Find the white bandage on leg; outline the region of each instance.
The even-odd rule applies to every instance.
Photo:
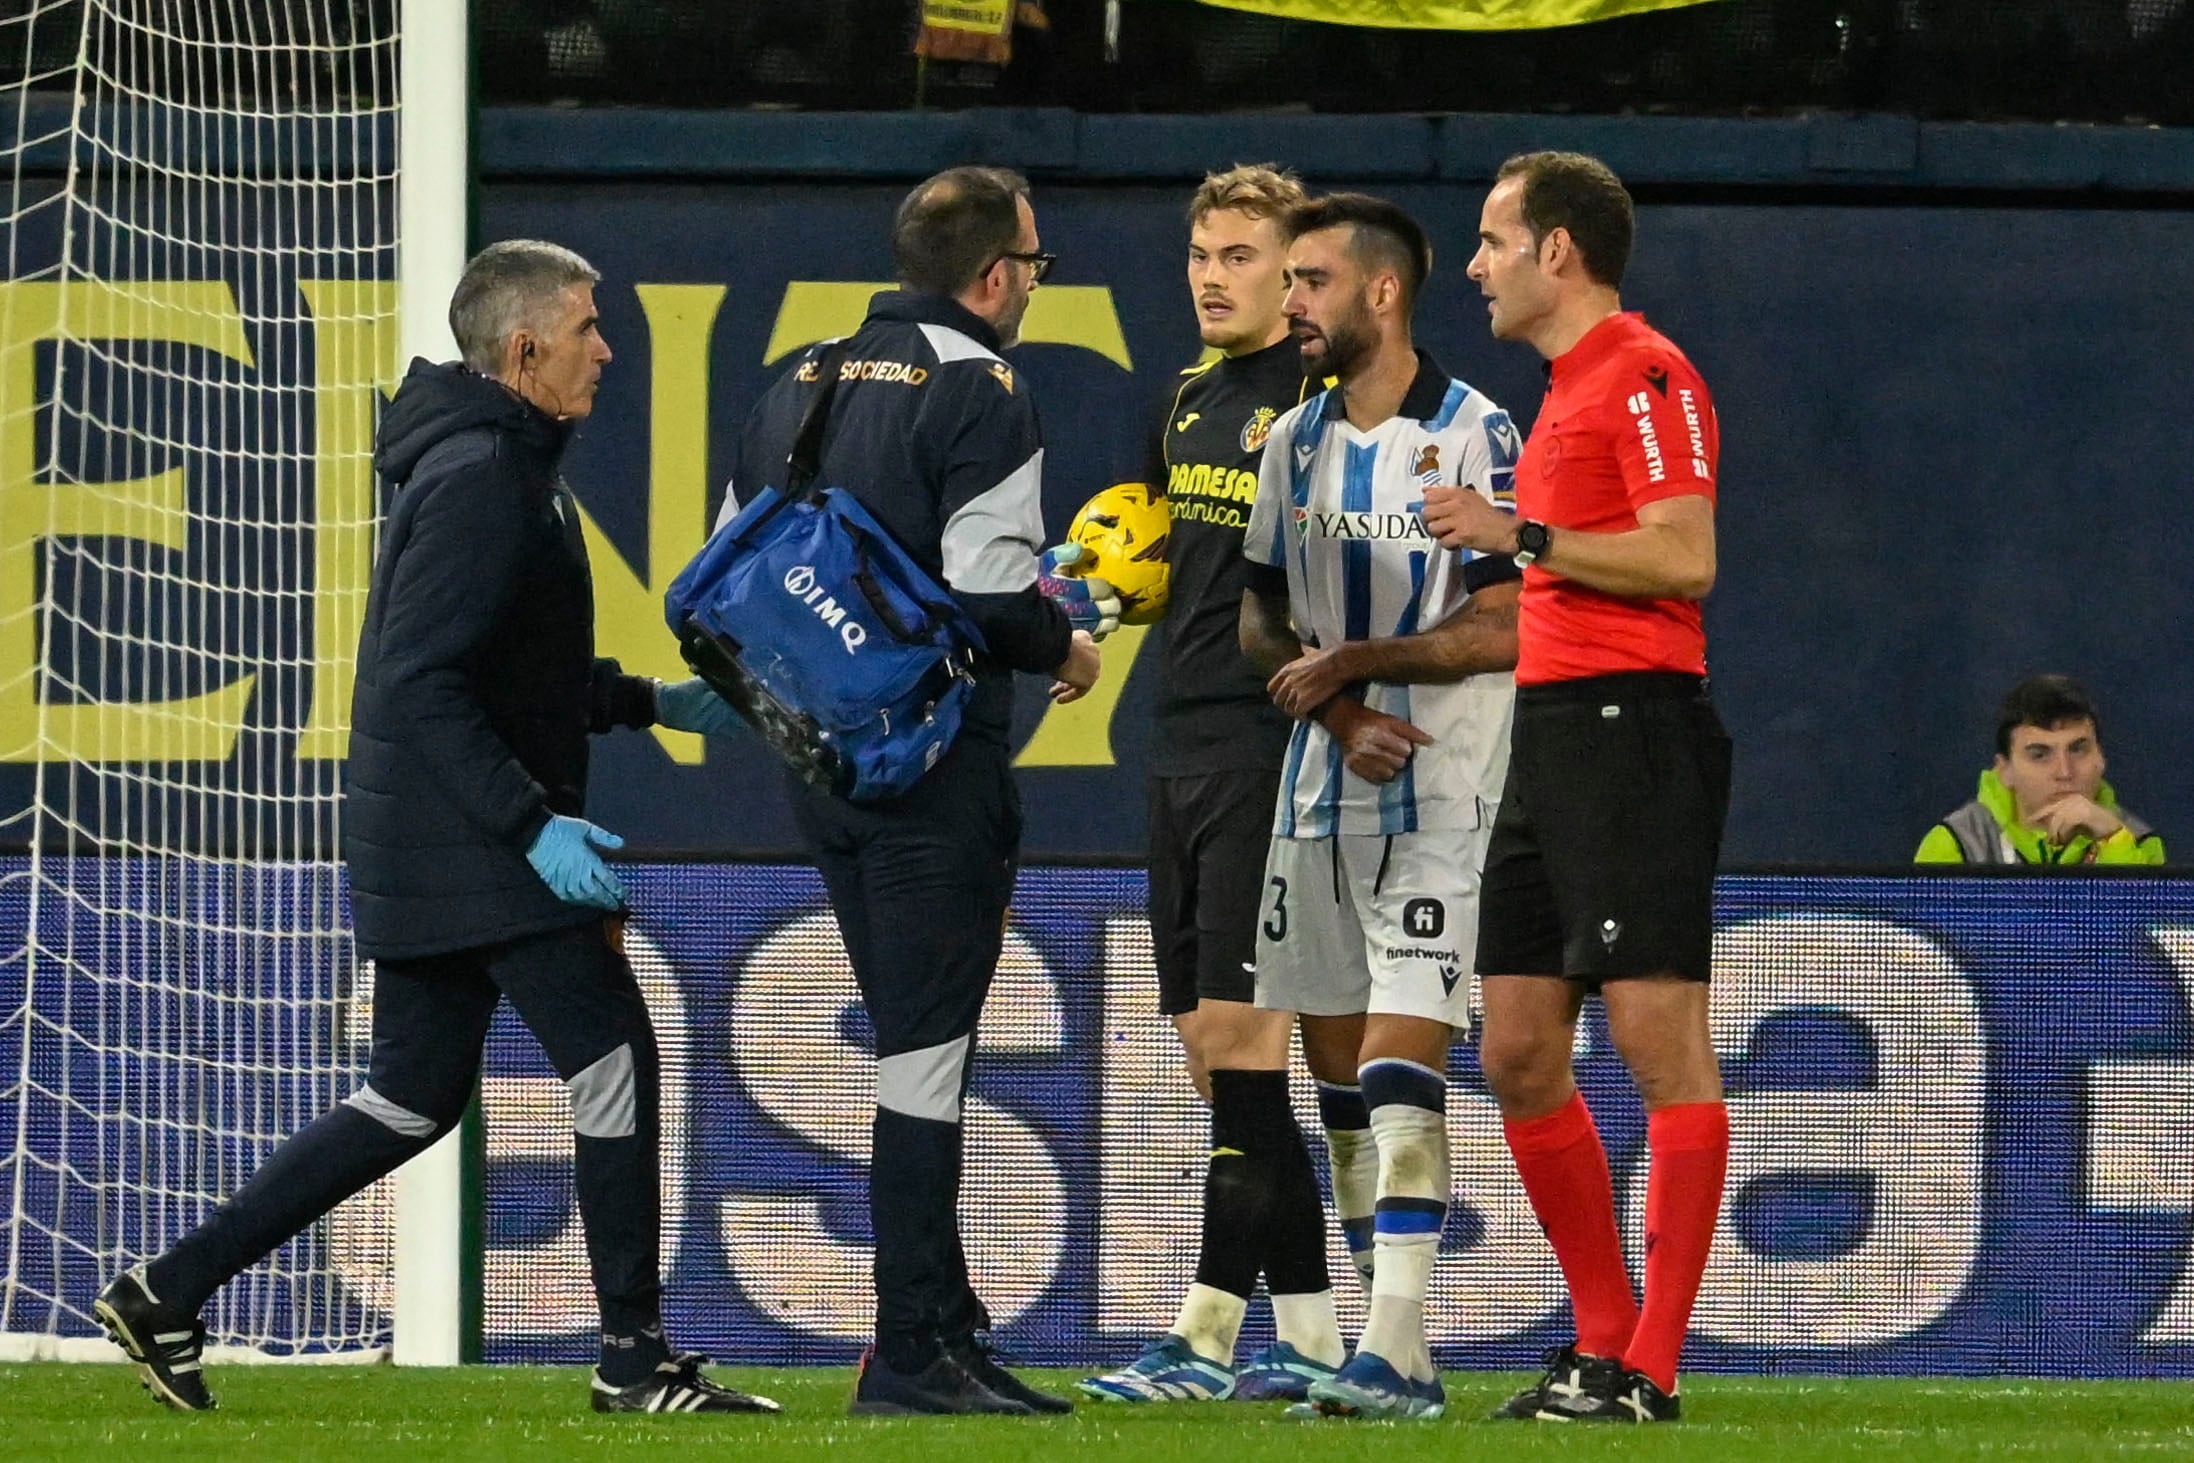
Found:
[[[1370,1309],[1358,1350],[1380,1356],[1413,1381],[1433,1375],[1423,1322],[1424,1301],[1438,1251],[1451,1191],[1450,1158],[1445,1119],[1445,1077],[1413,1062],[1387,1059],[1367,1064],[1361,1076],[1380,1160],[1375,1239],[1377,1254]]]

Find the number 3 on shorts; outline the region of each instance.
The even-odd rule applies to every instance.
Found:
[[[1268,939],[1276,943],[1286,939],[1288,920],[1285,902],[1287,891],[1287,882],[1285,878],[1274,876],[1267,880],[1273,892],[1272,910],[1263,925],[1263,932]]]

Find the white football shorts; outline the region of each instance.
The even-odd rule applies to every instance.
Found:
[[[1256,1005],[1308,1015],[1396,1014],[1446,1022],[1461,1036],[1469,1031],[1483,863],[1492,819],[1475,829],[1433,829],[1387,836],[1344,834],[1323,838],[1273,837],[1268,855],[1256,951]]]

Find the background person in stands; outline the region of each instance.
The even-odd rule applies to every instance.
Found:
[[[1998,716],[1994,765],[1981,772],[1976,796],[1930,829],[1914,857],[1918,863],[2160,865],[2166,861],[2162,838],[2142,820],[2118,804],[2115,792],[2103,776],[2106,769],[2094,706],[2082,686],[2062,675],[2038,675],[2022,681],[2006,695]]]

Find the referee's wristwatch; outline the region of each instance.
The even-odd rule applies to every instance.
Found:
[[[1528,566],[1548,551],[1551,538],[1550,530],[1544,522],[1533,520],[1525,520],[1519,524],[1517,532],[1518,548],[1512,557],[1515,563],[1520,567]]]

